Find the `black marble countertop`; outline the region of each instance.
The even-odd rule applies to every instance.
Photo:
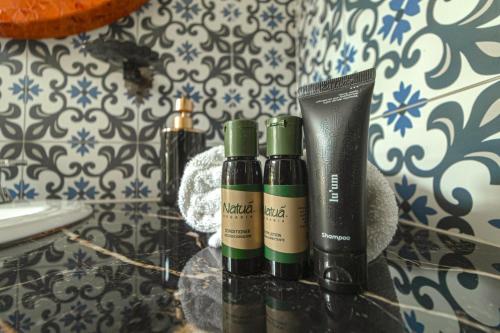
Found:
[[[500,251],[496,246],[456,237],[422,227],[400,224],[392,243],[369,267],[369,290],[357,296],[334,295],[323,293],[313,280],[285,282],[264,275],[240,278],[221,273],[221,251],[207,247],[207,235],[195,232],[186,225],[174,209],[163,208],[153,203],[133,203],[120,205],[96,206],[92,217],[78,224],[3,247],[0,251],[0,330],[4,332],[174,332],[208,331],[247,332],[463,332],[481,332],[500,331]]]

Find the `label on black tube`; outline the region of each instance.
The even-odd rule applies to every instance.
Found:
[[[304,185],[264,185],[264,254],[266,259],[282,263],[296,263],[303,260],[303,255],[308,246],[307,215],[307,209]]]
[[[223,185],[221,192],[222,240],[222,252],[224,256],[236,259],[247,259],[256,257],[261,255],[262,251],[262,198],[261,185],[257,184],[245,184],[241,185]]]

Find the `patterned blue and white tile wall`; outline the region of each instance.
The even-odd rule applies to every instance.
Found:
[[[206,131],[211,145],[222,141],[222,124],[231,118],[244,117],[258,120],[261,126],[270,115],[295,111],[296,58],[295,53],[295,2],[262,0],[152,0],[135,13],[107,27],[65,38],[29,41],[0,39],[0,158],[27,159],[28,167],[6,170],[1,175],[13,197],[28,199],[58,198],[69,199],[155,198],[158,194],[160,129],[167,123],[171,125],[173,104],[176,96],[187,95],[196,103],[195,126]],[[127,94],[121,69],[93,58],[82,47],[84,43],[101,35],[149,46],[160,54],[161,65],[156,72],[151,93],[142,103]]]
[[[500,232],[500,212],[498,208],[500,193],[500,26],[500,1],[423,1],[417,0],[365,1],[301,0],[298,21],[298,80],[302,84],[347,74],[375,66],[377,70],[377,80],[373,98],[369,139],[370,160],[388,176],[399,199],[402,219],[413,222],[476,236],[497,243]]]
[[[0,158],[25,158],[29,167],[3,171],[3,180],[16,198],[50,198],[91,199],[155,197],[158,193],[159,128],[172,121],[171,109],[176,95],[187,94],[197,103],[196,125],[207,131],[211,143],[221,142],[222,123],[231,118],[244,116],[261,122],[276,113],[297,113],[294,95],[297,80],[300,84],[346,74],[376,65],[378,76],[373,104],[370,134],[370,158],[391,179],[402,206],[402,218],[436,227],[461,231],[496,242],[500,221],[494,204],[499,192],[499,133],[498,78],[500,70],[498,22],[500,4],[496,2],[470,1],[458,6],[455,1],[318,1],[227,0],[223,1],[153,0],[135,13],[107,27],[63,39],[24,41],[0,39]],[[160,52],[161,64],[150,95],[142,104],[127,94],[120,69],[97,60],[84,51],[81,44],[100,35],[134,41]],[[295,12],[298,8],[299,16],[295,25]],[[404,106],[405,112],[393,112]]]

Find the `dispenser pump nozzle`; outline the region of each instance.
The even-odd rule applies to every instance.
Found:
[[[176,99],[175,104],[175,112],[178,112],[174,119],[174,128],[179,129],[189,129],[193,128],[193,124],[191,115],[193,111],[193,102],[188,98],[184,96]]]

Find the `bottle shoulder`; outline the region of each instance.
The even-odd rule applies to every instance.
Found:
[[[234,159],[232,160],[227,160],[223,162],[221,181],[223,185],[238,184],[262,184],[262,172],[261,165],[259,161],[255,159]]]
[[[264,184],[273,185],[283,185],[306,184],[306,162],[299,158],[285,158],[283,159],[268,159],[265,164],[264,169]]]

